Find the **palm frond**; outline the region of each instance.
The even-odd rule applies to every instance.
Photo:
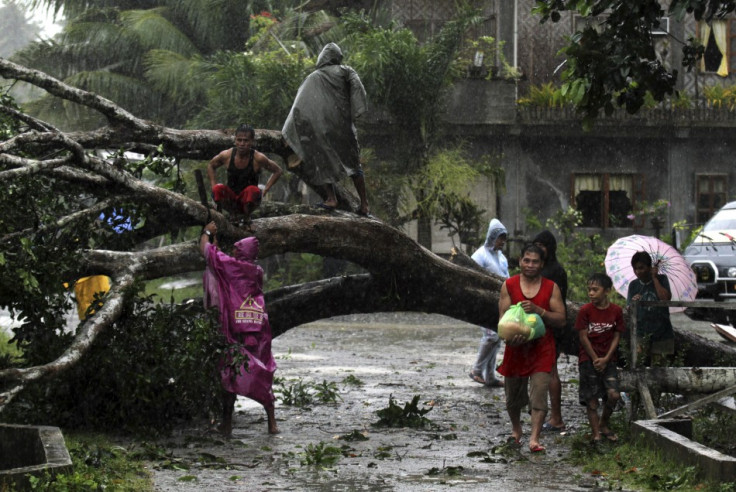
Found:
[[[36,117],[48,122],[64,131],[81,130],[92,130],[105,124],[105,119],[101,114],[86,107],[69,101],[59,99],[52,96],[47,95],[24,105],[24,110]]]
[[[169,2],[171,9],[183,25],[189,26],[187,32],[198,46],[203,54],[208,54],[218,50],[239,50],[243,48],[248,37],[248,24],[250,12],[244,5],[242,1],[224,0],[173,0]]]
[[[78,16],[91,9],[100,8],[110,8],[123,10],[150,7],[151,2],[144,0],[44,0],[27,0],[27,4],[32,8],[40,7],[49,9],[57,16],[62,14],[68,18],[73,18]]]
[[[164,16],[165,7],[145,10],[132,10],[121,12],[120,17],[125,29],[135,34],[139,42],[146,50],[155,49],[162,49],[181,54],[185,56],[191,56],[199,53],[198,48],[181,29]]]
[[[92,72],[80,72],[64,81],[69,84],[91,92],[97,93],[112,100],[127,110],[142,117],[161,121],[162,114],[160,114],[162,103],[162,95],[154,90],[142,79],[108,71],[94,71]]]
[[[143,53],[137,40],[113,23],[96,22],[70,23],[60,37],[54,40],[43,40],[33,43],[17,54],[14,59],[23,64],[43,71],[61,79],[68,77],[79,71],[100,70],[114,70],[116,66],[122,71],[129,73],[141,72],[142,67],[139,60]]]
[[[60,53],[64,49],[60,44],[54,40],[41,40],[27,46],[13,55],[10,59],[19,64],[35,68],[57,77],[68,64],[70,60],[64,60]]]
[[[66,76],[71,75],[71,71],[100,70],[98,69],[114,70],[130,74],[142,72],[142,59],[144,48],[135,35],[119,25],[104,23],[72,23],[64,32],[60,45],[63,50],[63,55],[71,61]]]
[[[335,32],[337,24],[337,20],[324,11],[306,12],[290,9],[284,15],[283,19],[274,27],[276,35],[281,39],[289,42],[298,41],[302,42],[307,49],[307,53],[311,56],[317,55],[321,50],[324,45],[331,41],[336,41],[340,40],[342,36]]]
[[[188,58],[176,53],[164,50],[152,50],[146,54],[146,79],[152,83],[154,88],[163,93],[178,104],[189,104],[203,100],[206,91],[205,80],[201,75],[205,71],[202,60],[197,57],[193,58]]]

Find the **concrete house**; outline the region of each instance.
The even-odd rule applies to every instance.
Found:
[[[665,16],[654,34],[656,51],[667,66],[679,69],[677,87],[693,101],[690,109],[678,109],[667,106],[642,111],[633,117],[619,112],[610,117],[601,117],[592,130],[584,132],[573,109],[523,106],[516,103],[533,86],[557,81],[566,58],[558,53],[566,38],[588,20],[568,14],[558,22],[539,25],[539,18],[531,13],[534,0],[492,0],[476,2],[485,18],[476,35],[489,35],[504,42],[505,61],[521,70],[523,77],[520,81],[469,79],[457,82],[448,104],[445,132],[448,138],[463,139],[474,156],[500,155],[506,173],[504,193],[489,183],[482,183],[472,192],[490,217],[499,217],[513,236],[521,238],[537,231],[529,231],[524,217],[531,212],[544,221],[561,209],[574,208],[582,213],[584,230],[614,237],[635,233],[654,234],[651,217],[629,217],[641,202],[669,201],[659,226],[662,233],[668,235],[674,222],[685,220],[691,227],[704,223],[721,206],[736,197],[736,180],[734,160],[736,153],[736,110],[708,105],[703,95],[713,86],[728,87],[736,83],[736,18],[733,14],[708,26],[689,17],[680,22]],[[388,2],[393,16],[415,31],[419,38],[435,33],[454,11],[453,0],[404,0]],[[706,46],[705,59],[696,73],[683,73],[681,40],[696,36]],[[452,245],[444,232],[437,230],[433,236],[433,251],[446,254]]]

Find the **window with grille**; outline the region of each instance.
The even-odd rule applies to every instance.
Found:
[[[718,210],[726,204],[727,200],[727,192],[728,188],[727,184],[727,174],[696,174],[696,223],[703,224],[709,220]]]
[[[635,225],[629,215],[631,215],[637,201],[641,199],[643,192],[643,184],[641,175],[630,173],[623,174],[605,173],[581,173],[572,175],[572,202],[575,208],[582,213],[582,220],[581,227],[607,228],[612,227],[631,227]]]

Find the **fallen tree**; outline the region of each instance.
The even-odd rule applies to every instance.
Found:
[[[64,352],[32,365],[0,370],[0,411],[28,384],[44,380],[78,363],[100,333],[110,328],[121,315],[123,303],[133,295],[135,282],[202,270],[204,265],[194,240],[179,241],[167,246],[151,247],[147,241],[169,234],[175,236],[184,228],[203,225],[209,216],[217,222],[222,243],[229,244],[249,234],[218,212],[181,193],[148,182],[140,169],[131,169],[121,155],[101,158],[101,148],[141,152],[152,158],[150,168],[158,157],[178,162],[183,159],[206,160],[232,143],[232,135],[225,131],[169,129],[138,118],[108,100],[67,85],[40,72],[0,59],[0,76],[31,83],[60,98],[95,109],[108,118],[108,126],[87,132],[64,132],[5,103],[0,108],[13,131],[0,144],[0,179],[9,193],[40,194],[39,189],[60,194],[54,208],[38,207],[24,195],[17,201],[4,202],[1,263],[22,265],[13,270],[24,288],[3,290],[2,305],[21,315],[26,324],[48,325],[48,330],[59,329],[58,320],[22,299],[38,289],[38,276],[29,265],[44,266],[45,271],[72,280],[83,275],[104,274],[111,277],[113,287],[95,314],[82,324]],[[498,319],[498,294],[502,280],[469,265],[456,264],[435,255],[398,230],[378,220],[362,218],[348,211],[326,214],[310,207],[264,203],[253,223],[253,233],[259,238],[261,258],[289,252],[310,253],[349,261],[362,267],[366,273],[283,287],[266,294],[275,337],[303,323],[340,314],[383,311],[414,311],[443,314],[471,323],[494,327]],[[686,365],[732,364],[736,359],[735,351],[680,332],[677,343],[687,339]],[[97,219],[101,212],[121,208],[140,217],[140,227],[111,235]],[[257,130],[257,148],[288,160],[290,153],[277,131]],[[338,191],[346,211],[355,205],[355,199],[343,189]],[[577,304],[567,303],[570,325],[577,314]],[[53,263],[59,257],[75,258],[64,263]],[[288,169],[299,175],[299,167]]]

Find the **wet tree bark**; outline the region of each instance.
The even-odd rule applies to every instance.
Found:
[[[440,314],[495,329],[498,319],[498,297],[502,279],[489,275],[465,261],[465,266],[441,259],[392,226],[342,211],[326,214],[304,206],[282,207],[264,204],[252,227],[260,242],[261,258],[288,252],[310,253],[346,260],[361,266],[366,274],[329,279],[304,285],[288,286],[266,294],[272,327],[276,336],[304,323],[340,314],[382,311],[415,311]],[[205,160],[232,144],[232,134],[226,131],[169,129],[138,118],[108,100],[67,85],[44,74],[0,59],[0,77],[28,81],[59,97],[96,109],[108,118],[109,126],[93,131],[64,133],[44,122],[3,105],[1,111],[23,123],[27,130],[0,143],[0,184],[23,176],[46,175],[63,182],[82,184],[103,195],[102,203],[76,213],[74,219],[99,217],[100,207],[133,198],[155,206],[158,218],[151,218],[145,227],[135,232],[140,242],[179,228],[204,223],[209,214],[216,222],[224,246],[250,234],[227,221],[224,216],[187,197],[139,180],[90,151],[101,148],[121,148],[146,152],[161,145],[169,157]],[[196,242],[188,242],[157,249],[122,251],[93,250],[80,252],[85,261],[80,274],[108,274],[116,284],[101,309],[79,330],[73,343],[58,359],[36,367],[0,370],[0,410],[27,384],[50,376],[78,363],[97,335],[114,324],[121,311],[121,303],[132,293],[124,288],[136,279],[151,279],[204,269]],[[694,366],[736,364],[736,351],[720,344],[712,344],[691,334],[677,332],[678,345],[685,347],[685,363]],[[258,148],[287,157],[291,152],[276,131],[257,130]],[[0,236],[0,245],[39,231],[31,229]],[[568,302],[568,326],[572,326],[579,306]],[[356,201],[344,189],[339,191],[349,209]],[[563,337],[575,348],[576,333],[569,329]],[[60,217],[55,225],[62,227],[71,217]],[[35,155],[51,156],[38,159],[27,157]],[[568,354],[577,355],[575,349],[567,348]],[[289,170],[300,173],[299,167]]]
[[[648,367],[635,371],[621,371],[619,375],[622,391],[635,391],[637,387],[637,379],[640,377],[652,388],[662,392],[668,392],[680,394],[686,394],[701,393],[705,394],[720,391],[736,385],[736,367],[696,367]]]

